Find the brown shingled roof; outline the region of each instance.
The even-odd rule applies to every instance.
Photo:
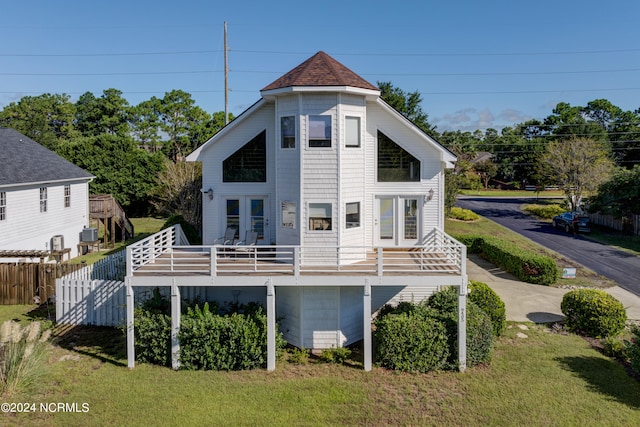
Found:
[[[371,90],[380,90],[365,80],[343,65],[324,52],[320,51],[310,58],[261,90],[265,91],[295,86],[347,86]]]

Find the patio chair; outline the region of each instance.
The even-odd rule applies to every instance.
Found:
[[[227,227],[225,233],[225,235],[221,237],[214,240],[214,244],[230,245],[234,245],[235,243],[235,237],[237,229],[236,227]]]
[[[240,253],[244,253],[248,254],[253,253],[255,256],[255,248],[254,248],[257,244],[258,236],[258,232],[254,231],[247,231],[245,235],[245,239],[241,241],[237,241],[234,245],[234,251],[236,256]]]

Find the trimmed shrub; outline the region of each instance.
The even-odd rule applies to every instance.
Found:
[[[491,321],[494,335],[499,336],[503,333],[506,327],[506,311],[505,304],[494,290],[484,283],[475,281],[470,281],[469,286],[469,291],[468,300],[474,303],[488,315]]]
[[[534,216],[545,219],[552,219],[554,216],[559,215],[566,211],[566,208],[558,204],[542,205],[532,204],[523,206],[523,210],[527,213]]]
[[[464,221],[475,221],[480,219],[480,216],[474,212],[470,210],[457,207],[452,207],[450,211],[448,217],[454,219]]]
[[[561,304],[561,311],[566,317],[566,324],[568,329],[577,333],[592,337],[601,338],[610,336],[614,336],[624,329],[626,323],[627,317],[625,309],[621,302],[609,294],[603,291],[595,289],[577,289],[566,293],[563,298]]]
[[[510,243],[492,236],[466,235],[454,236],[459,241],[467,246],[469,253],[477,253],[485,259],[514,275],[521,280],[530,283],[545,285],[549,285],[556,282],[558,278],[558,269],[555,262],[551,257],[537,254],[515,247]]]
[[[449,353],[445,326],[438,319],[426,317],[413,313],[402,313],[400,314],[387,314],[376,321],[376,359],[381,366],[391,369],[412,372],[425,372],[445,368]]]
[[[467,326],[466,330],[467,334],[467,366],[471,367],[490,361],[494,338],[492,323],[488,314],[468,299],[466,316]],[[436,310],[439,318],[447,328],[449,352],[448,366],[453,369],[458,366],[458,346],[457,342],[458,330],[458,290],[453,286],[431,295],[427,302],[428,306]]]
[[[135,355],[137,361],[165,366],[171,366],[171,352],[170,348],[171,330],[171,320],[170,316],[160,313],[155,313],[144,308],[135,309],[134,321]]]
[[[267,340],[267,318],[258,304],[249,304],[236,307],[244,314],[233,313],[222,315],[218,313],[219,304],[213,303],[214,310],[210,310],[208,302],[201,307],[197,305],[186,309],[181,318],[181,325],[178,337],[180,344],[180,364],[182,369],[227,370],[249,369],[266,366]],[[171,320],[169,316],[152,308],[143,307],[136,309],[134,328],[136,347],[136,360],[170,367],[171,361]],[[286,343],[280,334],[276,334],[276,342],[277,356],[281,355]],[[152,307],[163,306],[163,298],[157,294],[158,298],[152,298],[147,305]]]

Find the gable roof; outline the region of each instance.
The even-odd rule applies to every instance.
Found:
[[[263,92],[291,87],[297,87],[304,86],[308,87],[327,86],[344,86],[376,91],[380,91],[377,87],[368,82],[324,52],[320,51],[284,75],[262,89]]]
[[[29,138],[12,129],[0,128],[0,177],[0,186],[5,186],[18,184],[45,183],[80,179],[91,180],[94,176],[48,149]]]

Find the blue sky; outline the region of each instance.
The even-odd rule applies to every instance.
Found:
[[[220,2],[187,0],[178,1],[118,0],[96,2],[69,0],[24,0],[3,3],[0,30],[0,109],[24,96],[46,93],[68,93],[73,100],[88,90],[99,96],[105,88],[119,88],[132,105],[177,88],[190,92],[198,105],[210,113],[224,110],[223,22],[227,21],[229,54],[229,110],[237,115],[259,99],[259,90],[321,49],[370,82],[387,81],[408,92],[419,91],[423,99],[422,107],[438,130],[502,128],[530,119],[547,117],[559,101],[581,106],[594,99],[605,98],[625,110],[640,109],[640,27],[637,23],[640,5],[636,0],[584,1],[567,0],[509,1],[333,1],[230,1]]]

